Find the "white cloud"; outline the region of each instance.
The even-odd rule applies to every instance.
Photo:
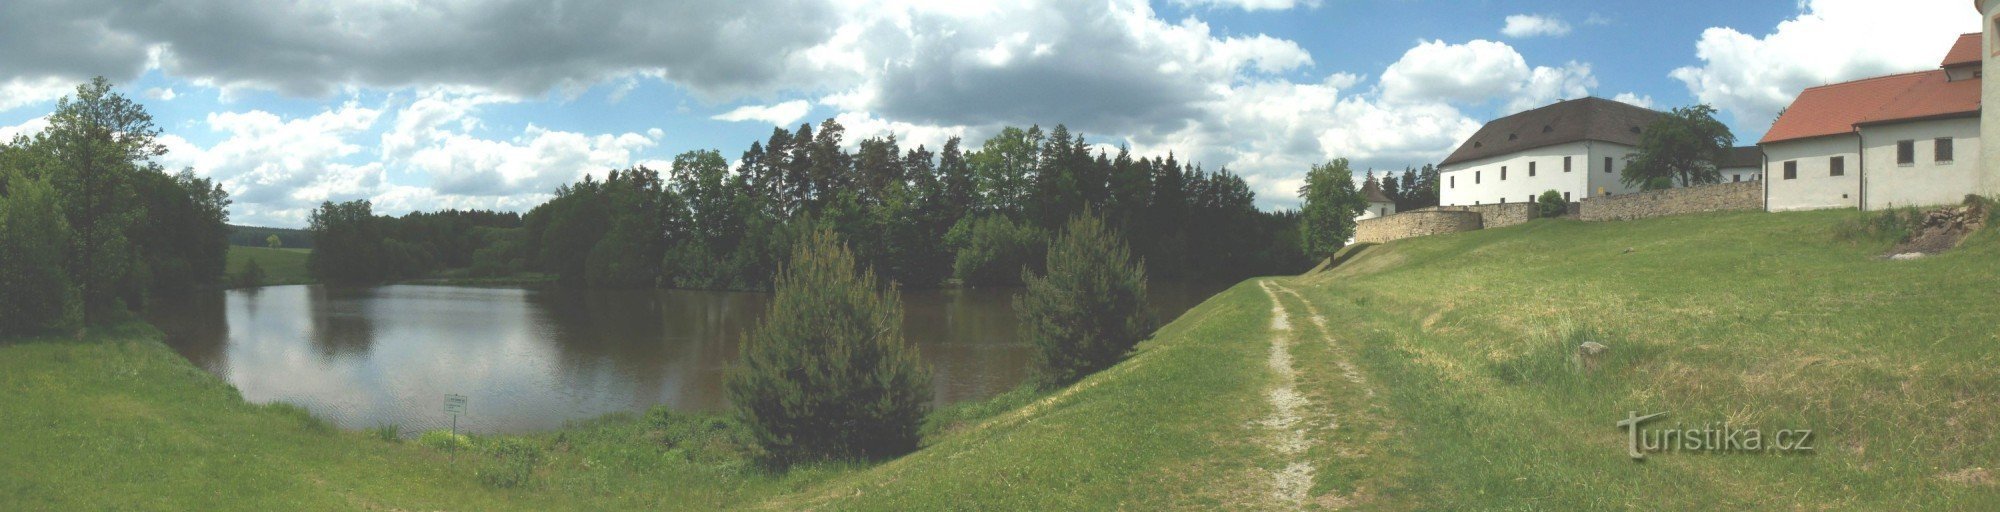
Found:
[[[1505,25],[1501,31],[1503,35],[1513,38],[1526,38],[1546,36],[1557,37],[1568,35],[1572,29],[1568,23],[1555,16],[1521,14],[1506,16]]]
[[[1697,100],[1730,113],[1740,125],[1766,126],[1803,88],[1885,74],[1935,68],[1958,34],[1979,31],[1980,16],[1965,1],[1937,0],[1886,2],[1875,0],[1807,0],[1800,2],[1801,12],[1762,36],[1753,36],[1729,27],[1707,28],[1696,45],[1696,54],[1703,64],[1675,69],[1670,76],[1684,82]]]
[[[0,81],[0,113],[18,108],[51,102],[73,91],[74,83],[64,79],[55,77],[32,78],[18,77]]]
[[[162,101],[172,101],[178,97],[178,93],[173,88],[149,88],[142,93],[149,98]]]
[[[1173,0],[1175,4],[1186,7],[1237,8],[1246,11],[1272,10],[1277,11],[1288,10],[1298,7],[1316,8],[1320,6],[1320,0]]]
[[[42,116],[27,121],[19,125],[7,126],[0,126],[0,144],[6,144],[11,142],[19,135],[31,136],[44,130],[48,125],[47,116]]]
[[[1572,61],[1559,68],[1553,67],[1535,67],[1527,81],[1516,90],[1515,95],[1506,105],[1503,113],[1510,114],[1544,106],[1560,100],[1580,98],[1589,95],[1590,91],[1598,85],[1589,65]]]
[[[772,105],[746,105],[722,114],[712,116],[711,119],[731,122],[760,121],[780,127],[791,127],[810,112],[811,105],[808,101],[794,100]]]
[[[1384,71],[1381,79],[1382,99],[1394,102],[1439,102],[1474,105],[1502,99],[1506,114],[1545,105],[1556,100],[1585,96],[1597,83],[1588,64],[1570,62],[1561,67],[1530,67],[1520,53],[1505,43],[1483,40],[1474,40],[1463,44],[1449,44],[1442,41],[1426,41],[1407,51],[1403,57]]]
[[[1644,108],[1652,109],[1655,108],[1655,100],[1649,95],[1642,96],[1631,92],[1617,94],[1612,100]]]

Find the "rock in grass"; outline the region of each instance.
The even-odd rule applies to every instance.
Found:
[[[1608,347],[1600,343],[1593,341],[1587,341],[1579,345],[1577,352],[1579,360],[1586,371],[1595,371],[1601,366],[1604,356],[1608,351]]]

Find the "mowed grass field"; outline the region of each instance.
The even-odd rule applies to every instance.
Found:
[[[0,347],[0,509],[406,510],[801,509],[841,510],[1714,509],[1990,510],[2000,506],[2000,366],[2000,231],[1987,229],[1953,252],[1914,261],[1879,260],[1890,241],[1839,235],[1858,212],[1713,214],[1617,223],[1541,220],[1517,227],[1402,241],[1363,249],[1338,267],[1308,276],[1252,280],[1225,291],[1172,322],[1118,366],[1053,393],[1017,392],[936,412],[921,451],[886,463],[813,466],[780,473],[758,468],[735,447],[728,420],[662,413],[611,417],[555,432],[519,437],[474,437],[457,453],[430,442],[333,429],[290,406],[245,404],[226,384],[182,361],[141,324],[97,331],[83,341],[39,340]],[[1813,430],[1811,452],[1651,453],[1643,463],[1626,456],[1626,432],[1613,425],[1630,411],[1670,413],[1647,427],[1727,422],[1741,428]],[[1587,371],[1571,357],[1584,340],[1610,347],[1597,369]]]
[[[305,263],[311,249],[302,249],[237,246],[229,246],[225,273],[231,278],[240,274],[245,266],[251,261],[255,260],[264,272],[264,285],[281,285],[310,283],[311,279]]]

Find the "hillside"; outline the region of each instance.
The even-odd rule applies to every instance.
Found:
[[[250,246],[232,246],[228,248],[226,271],[227,276],[238,276],[250,261],[256,261],[265,274],[264,285],[302,284],[312,282],[307,270],[306,261],[311,250],[288,248],[278,249]]]
[[[296,229],[229,225],[230,234],[228,238],[231,245],[236,246],[259,247],[267,247],[268,237],[274,235],[278,236],[284,248],[307,249],[313,248],[313,241],[310,233],[304,230]]]
[[[0,348],[0,411],[0,437],[21,442],[23,456],[0,457],[0,504],[0,508],[103,508],[120,503],[159,508],[533,509],[696,508],[915,510],[954,509],[1663,509],[1991,509],[2000,505],[1993,469],[2000,465],[2000,367],[1999,234],[1984,230],[1954,252],[1914,261],[1878,260],[1885,239],[1837,235],[1860,216],[1853,212],[1715,214],[1615,223],[1541,220],[1510,228],[1401,241],[1363,249],[1336,268],[1306,277],[1248,280],[1184,314],[1118,366],[1051,395],[1014,394],[941,412],[924,450],[877,466],[826,466],[773,475],[718,447],[727,422],[665,414],[613,418],[535,437],[474,439],[466,454],[329,429],[287,407],[244,405],[224,384],[179,359],[140,329],[101,334],[98,342],[47,341]],[[1613,425],[1629,413],[1669,412],[1648,428],[1725,422],[1744,428],[1813,430],[1811,452],[1651,453],[1642,464],[1626,456],[1627,432]],[[1592,370],[1572,364],[1571,353],[1585,340],[1610,347]],[[88,460],[119,460],[84,479]],[[494,479],[519,466],[526,481]]]

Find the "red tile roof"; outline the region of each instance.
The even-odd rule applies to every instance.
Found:
[[[1962,34],[1949,51],[1941,65],[1943,67],[1951,67],[1962,65],[1977,64],[1981,63],[1980,47],[1983,41],[1983,35],[1979,33]]]
[[[1943,71],[1921,74],[1921,79],[1886,105],[1859,120],[1856,125],[1876,124],[1899,121],[1978,114],[1981,108],[1982,88],[1982,79],[1950,81]]]
[[[1805,89],[1780,116],[1758,144],[1842,134],[1852,132],[1856,124],[1896,100],[1898,96],[1929,74],[1944,75],[1944,70],[1929,71],[1872,78]]]

